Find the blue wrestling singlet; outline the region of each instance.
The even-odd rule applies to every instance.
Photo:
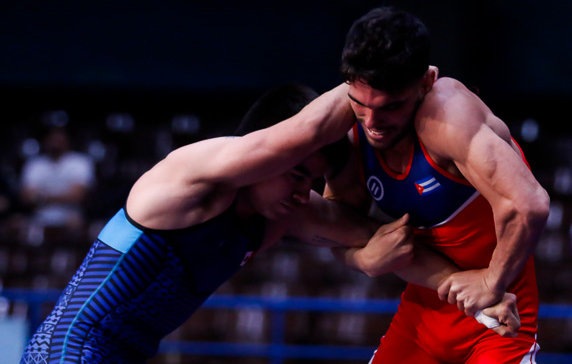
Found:
[[[160,340],[183,323],[222,283],[232,276],[261,245],[264,231],[263,220],[247,232],[232,208],[222,214],[200,225],[178,230],[152,230],[141,227],[131,220],[122,209],[111,219],[102,231],[60,298],[52,312],[40,326],[26,348],[21,363],[141,363],[156,354]]]
[[[450,174],[443,170],[431,161],[430,157],[426,154],[420,141],[416,136],[412,153],[407,170],[402,174],[398,174],[390,170],[376,150],[368,143],[362,127],[359,123],[354,125],[354,143],[357,143],[361,157],[363,174],[368,190],[379,208],[388,215],[396,219],[409,212],[411,223],[415,226],[425,228],[435,227],[444,224],[452,218],[479,195],[475,188],[466,181]]]

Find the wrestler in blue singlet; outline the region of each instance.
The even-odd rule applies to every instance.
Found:
[[[261,245],[264,231],[264,223],[262,219],[247,231],[232,207],[222,214],[204,223],[184,229],[174,230],[153,230],[142,227],[130,219],[123,208],[108,222],[70,282],[52,312],[40,326],[26,348],[21,363],[141,363],[156,354],[161,339],[179,326],[225,281],[232,276]]]

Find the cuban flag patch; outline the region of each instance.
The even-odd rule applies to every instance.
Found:
[[[431,176],[414,182],[414,184],[419,194],[420,195],[424,195],[429,194],[435,191],[441,186],[440,183],[433,177]]]

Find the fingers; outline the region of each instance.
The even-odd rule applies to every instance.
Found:
[[[470,302],[469,302],[466,300],[462,300],[463,304],[463,308],[462,309],[460,308],[465,314],[467,316],[474,316],[478,309],[475,305]]]
[[[404,218],[402,218],[392,223],[381,227],[380,227],[367,245],[384,245],[386,250],[387,248],[398,249],[413,250],[412,228],[410,226],[403,224]]]
[[[447,297],[447,302],[450,304],[456,304],[457,300],[457,292],[450,287]]]
[[[493,310],[486,309],[482,311],[479,311],[475,319],[480,323],[486,326],[494,331],[498,334],[504,337],[516,337],[520,326],[520,322],[513,321],[517,318],[513,315],[509,315],[509,317],[499,317],[498,320],[493,316],[489,316]],[[505,319],[508,320],[505,322],[500,322]]]
[[[410,244],[412,249],[413,244],[411,228],[407,226],[402,226],[392,231],[388,231],[378,230],[374,235],[368,242],[367,246],[378,246],[380,245],[384,247],[384,250],[397,248],[406,246]]]
[[[454,304],[457,305],[458,309],[463,312],[468,316],[473,316],[481,307],[478,306],[478,302],[473,299],[464,292],[454,288],[452,279],[447,278],[438,286],[437,292],[439,297],[442,301],[446,301],[450,304]]]
[[[518,315],[510,315],[507,317],[506,324],[507,328],[515,337],[516,335],[518,330],[521,326],[520,318],[516,316]]]
[[[516,295],[508,292],[505,292],[500,303],[508,305],[510,307],[516,307]]]
[[[479,309],[476,302],[475,302],[468,297],[462,292],[458,292],[454,289],[448,285],[443,285],[439,287],[438,292],[439,298],[444,301],[447,301],[449,304],[456,305],[458,309],[468,316],[473,316]]]
[[[519,334],[517,332],[513,330],[506,326],[501,325],[491,329],[496,332],[498,334],[503,337],[515,337]]]
[[[499,335],[507,337],[515,337],[521,325],[520,319],[516,305],[516,296],[506,292],[501,302],[494,306],[484,309],[483,312],[486,315],[497,319],[501,325],[498,330],[495,330]]]
[[[452,281],[449,276],[441,283],[440,284],[437,290],[439,298],[443,301],[447,300],[448,302],[448,297],[449,295],[452,282]]]
[[[464,311],[465,315],[470,316],[474,316],[478,311],[482,307],[478,307],[478,305],[476,301],[468,299],[463,299],[464,309]]]
[[[465,305],[464,310],[465,315],[470,316],[474,316],[474,315],[478,310],[478,308],[476,306],[472,305]]]
[[[465,305],[463,300],[457,300],[457,306],[460,311],[463,312],[465,311]]]
[[[406,225],[409,221],[409,216],[410,215],[406,214],[396,220],[387,224],[381,225],[377,232],[381,232],[385,234],[390,233]]]

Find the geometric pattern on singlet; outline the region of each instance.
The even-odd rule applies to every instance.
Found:
[[[255,241],[245,235],[234,213],[224,213],[209,221],[191,228],[169,231],[142,230],[125,254],[98,239],[92,246],[88,254],[59,299],[53,311],[39,327],[26,348],[20,363],[141,363],[156,354],[161,339],[179,326],[226,280],[236,272],[253,251],[259,248],[261,240]],[[128,230],[140,229],[129,220],[123,210],[110,219],[109,225],[123,227]]]
[[[414,142],[413,153],[407,172],[402,175],[390,175],[383,167],[383,160],[376,150],[368,143],[362,126],[358,122],[354,126],[354,142],[358,147],[361,155],[362,169],[367,188],[376,204],[384,213],[395,219],[406,213],[410,215],[410,223],[414,226],[422,228],[429,228],[444,224],[453,217],[478,196],[476,189],[465,181],[456,181],[439,171],[428,161],[417,137]]]

